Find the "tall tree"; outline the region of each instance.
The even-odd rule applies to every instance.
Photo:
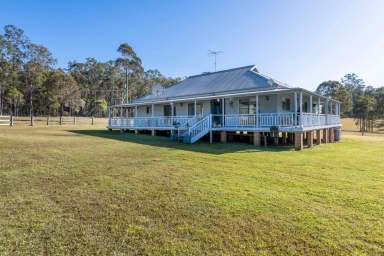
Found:
[[[23,64],[25,60],[26,56],[26,49],[29,42],[28,38],[24,35],[24,31],[12,25],[6,25],[4,28],[4,34],[0,35],[0,81],[0,114],[4,113],[3,112],[5,91],[12,87],[20,88],[21,86],[20,76]]]
[[[356,74],[352,73],[348,74],[347,74],[341,79],[343,84],[349,93],[351,98],[352,106],[357,101],[357,97],[363,93],[365,86],[365,84],[363,80],[359,78]],[[352,107],[352,113],[351,113],[353,116],[353,109]]]
[[[7,95],[10,100],[11,104],[13,107],[13,112],[12,110],[13,115],[17,116],[19,113],[19,106],[23,101],[23,93],[15,87],[11,87],[7,92]]]
[[[341,102],[341,114],[345,116],[349,114],[352,106],[351,102],[351,98],[350,94],[343,84],[338,81],[334,81],[330,80],[322,83],[317,87],[316,92],[323,96],[330,97],[337,100]]]
[[[72,110],[77,108],[81,104],[80,91],[78,85],[71,75],[67,73],[60,69],[52,72],[49,77],[50,83],[52,87],[53,95],[51,104],[58,104],[59,108],[60,117],[62,118],[66,109],[70,114]]]
[[[34,113],[33,106],[33,94],[35,90],[39,90],[43,84],[47,76],[47,72],[55,62],[55,60],[52,55],[47,48],[43,46],[30,43],[27,47],[27,61],[24,66],[24,70],[25,84],[28,97],[29,107],[30,121],[30,125],[33,125],[33,117]]]
[[[379,118],[384,118],[384,87],[380,87],[376,89],[375,90],[373,93],[374,98],[375,96],[376,104],[375,111],[377,114]]]
[[[129,76],[131,75],[136,76],[140,75],[143,71],[143,66],[142,68],[141,60],[136,54],[132,47],[126,43],[124,43],[119,46],[117,50],[121,55],[121,57],[116,60],[116,64],[124,69],[125,75],[125,103],[129,103],[131,99],[131,97],[129,93],[129,89],[128,85],[129,81]]]
[[[373,127],[373,126],[369,124],[373,123],[374,118],[375,114],[374,112],[373,112],[375,108],[375,98],[371,95],[367,93],[365,94],[359,94],[356,98],[356,100],[354,106],[354,110],[353,110],[358,121],[360,125],[360,130],[363,136],[365,132],[367,132],[369,127]]]

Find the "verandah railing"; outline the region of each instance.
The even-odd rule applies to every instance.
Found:
[[[276,126],[279,127],[297,127],[301,126],[306,127],[314,127],[330,125],[336,125],[340,124],[340,116],[336,115],[331,115],[311,113],[304,113],[301,115],[290,112],[288,113],[266,113],[246,115],[211,115],[211,120],[210,124],[212,128],[260,128]],[[179,116],[169,117],[162,116],[158,117],[136,117],[126,118],[114,117],[110,118],[109,127],[114,128],[175,128],[183,126],[191,127],[202,118],[191,116]]]
[[[303,113],[302,116],[302,125],[305,127],[323,126],[330,125],[336,125],[340,124],[341,120],[339,115],[322,114],[310,113]]]
[[[294,113],[263,113],[256,115],[249,115],[245,114],[239,115],[213,115],[212,121],[213,120],[212,124],[214,128],[225,127],[231,128],[238,127],[254,128],[276,126],[286,127],[291,126],[295,126],[296,123]]]
[[[199,117],[191,116],[161,116],[159,117],[132,117],[128,118],[120,117],[111,117],[109,121],[109,126],[112,127],[135,128],[169,128],[183,126],[192,126],[196,121]]]

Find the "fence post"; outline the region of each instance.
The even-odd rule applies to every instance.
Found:
[[[33,115],[31,115],[30,118],[30,126],[33,126],[34,124]]]
[[[49,116],[48,114],[46,121],[46,124],[48,127],[49,123]]]
[[[13,127],[14,123],[13,119],[13,115],[11,113],[10,118],[10,127]]]
[[[92,115],[91,120],[91,124],[94,125],[94,117]]]
[[[74,116],[73,119],[73,124],[76,125],[76,116]]]

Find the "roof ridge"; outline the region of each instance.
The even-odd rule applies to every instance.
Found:
[[[293,88],[290,86],[286,83],[273,78],[267,75],[261,73],[257,71],[252,70],[253,73],[265,79],[270,80],[271,80],[278,85],[281,86],[289,88]]]
[[[249,65],[245,66],[239,67],[228,69],[212,72],[205,72],[201,74],[193,75],[186,77],[189,78],[203,76],[219,73],[231,71],[239,69],[250,68],[250,69],[256,66],[254,65]]]

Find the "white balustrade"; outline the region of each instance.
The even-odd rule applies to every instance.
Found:
[[[207,129],[205,126],[209,124],[213,128],[262,128],[275,126],[280,127],[293,127],[297,126],[310,127],[316,127],[330,125],[336,125],[340,124],[340,115],[331,115],[311,113],[302,113],[302,115],[297,114],[297,120],[295,120],[295,115],[292,111],[288,113],[265,113],[249,115],[207,115],[210,117],[209,123],[206,121],[201,123],[201,129],[195,126],[200,121],[205,120],[207,116],[203,118],[192,116],[178,116],[140,117],[132,117],[128,118],[122,117],[111,117],[109,124],[110,128],[177,128],[182,127],[186,129],[193,126],[196,127],[196,132]]]
[[[224,119],[224,123],[220,123],[226,127],[236,128],[234,127],[255,128],[266,127],[277,126],[281,127],[294,126],[295,122],[293,113],[263,113],[256,115],[225,115]],[[215,122],[215,117],[218,119],[219,115],[213,116],[213,122]]]
[[[192,116],[163,116],[159,117],[131,117],[127,118],[123,117],[110,117],[110,124],[111,128],[156,128],[167,128],[183,126],[192,126],[195,121],[198,117]]]

